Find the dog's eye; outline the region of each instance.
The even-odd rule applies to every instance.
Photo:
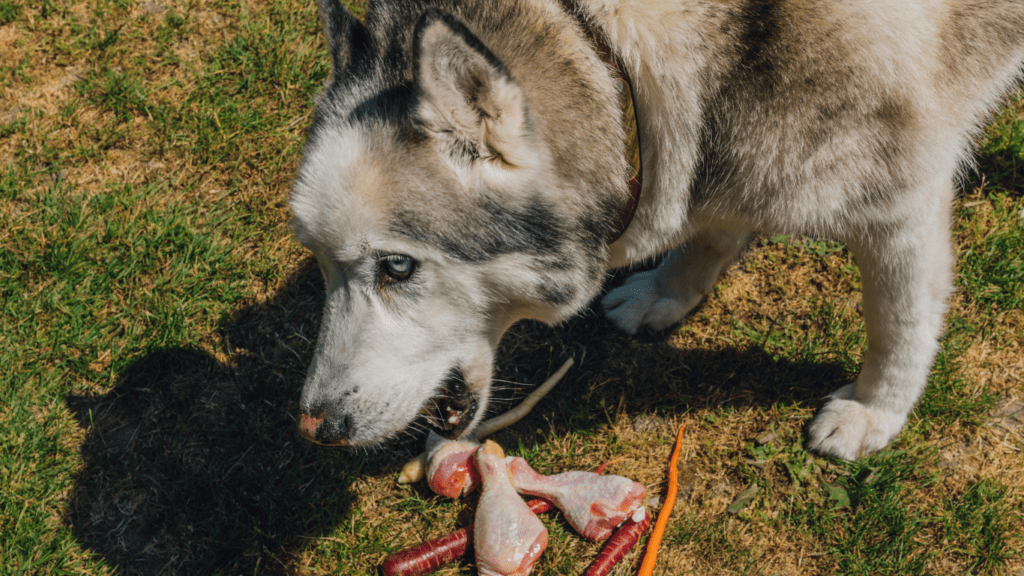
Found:
[[[388,255],[382,261],[382,270],[391,280],[400,281],[407,280],[413,273],[415,269],[415,263],[410,257],[402,255]]]

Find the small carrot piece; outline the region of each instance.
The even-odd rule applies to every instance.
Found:
[[[584,576],[606,576],[638,542],[651,525],[652,517],[648,511],[644,509],[644,517],[639,521],[635,521],[631,518],[627,519],[606,542],[598,556],[590,566]]]
[[[452,561],[463,556],[472,546],[472,534],[471,527],[464,527],[452,533],[393,554],[386,557],[380,566],[380,573],[384,576],[424,576],[433,572]],[[526,503],[536,515],[553,509],[552,503],[542,499],[533,499]]]
[[[602,474],[607,467],[608,466],[623,459],[623,456],[604,463],[598,466],[593,472],[597,474]]]
[[[668,487],[665,502],[658,515],[656,523],[647,545],[647,549],[637,576],[652,576],[657,557],[659,547],[676,498],[677,490],[677,464],[681,448],[682,439],[685,423],[679,429],[673,451],[670,457]]]

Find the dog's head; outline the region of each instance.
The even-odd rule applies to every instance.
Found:
[[[621,141],[614,100],[591,95],[607,88],[600,85],[581,90],[609,112],[608,135],[595,135],[589,152],[566,158],[581,128],[560,126],[561,118],[542,122],[529,89],[513,78],[505,64],[456,18],[435,8],[420,14],[385,14],[372,6],[364,26],[334,0],[319,0],[334,72],[318,103],[291,201],[294,235],[317,257],[326,282],[326,301],[317,346],[302,393],[300,431],[311,440],[327,444],[370,445],[397,435],[420,415],[451,438],[478,424],[487,406],[495,348],[506,328],[523,317],[558,322],[583,307],[601,288],[607,256],[605,240],[624,194],[624,162],[616,153]]]

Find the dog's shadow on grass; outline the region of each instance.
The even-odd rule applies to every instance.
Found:
[[[330,533],[349,518],[353,500],[351,484],[358,477],[392,474],[423,445],[414,437],[370,453],[318,446],[302,440],[295,431],[299,392],[317,333],[323,298],[319,271],[310,260],[269,300],[246,307],[222,321],[220,332],[226,349],[216,357],[199,349],[167,348],[150,351],[123,371],[114,390],[101,396],[71,395],[66,402],[87,433],[82,449],[83,467],[68,498],[67,520],[82,546],[105,559],[119,574],[292,573],[310,540]],[[587,314],[554,329],[527,322],[514,327],[500,349],[497,379],[537,384],[567,356],[575,355],[580,364],[553,397],[505,436],[530,443],[543,440],[533,432],[553,423],[561,430],[589,429],[607,422],[609,412],[679,412],[713,404],[760,405],[819,397],[850,374],[830,362],[795,363],[776,359],[756,348],[709,351],[678,349],[658,337],[634,339],[615,331],[594,306]],[[820,380],[834,381],[825,391],[817,384]]]
[[[620,417],[643,420],[649,414],[668,416],[699,410],[729,407],[739,410],[792,406],[819,409],[828,394],[854,381],[859,364],[859,348],[849,349],[818,334],[802,349],[795,345],[783,354],[749,336],[727,345],[729,329],[723,325],[722,338],[705,346],[681,346],[673,342],[674,329],[659,333],[628,336],[618,331],[604,315],[597,301],[581,316],[553,329],[536,323],[522,323],[512,328],[497,356],[502,363],[495,378],[511,382],[538,382],[568,356],[575,356],[577,364],[556,391],[504,437],[529,445],[541,437],[537,430],[553,430],[558,433],[604,426]],[[507,393],[498,392],[495,401],[507,408],[522,395],[506,400]],[[785,331],[792,327],[780,326],[767,329]],[[863,327],[853,326],[854,332],[862,333]]]
[[[144,355],[123,371],[115,388],[102,396],[70,396],[66,402],[88,434],[81,448],[84,465],[69,496],[67,519],[77,539],[121,574],[289,573],[295,565],[290,561],[315,538],[329,533],[347,517],[351,506],[350,484],[357,477],[390,472],[409,456],[400,449],[367,453],[316,446],[300,438],[294,429],[299,393],[315,337],[322,299],[321,279],[315,264],[309,263],[267,302],[246,307],[221,323],[221,334],[229,349],[219,359],[202,350],[179,348],[158,349]]]

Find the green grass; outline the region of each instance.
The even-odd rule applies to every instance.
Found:
[[[396,486],[394,471],[421,446],[411,437],[385,451],[349,452],[310,445],[294,433],[298,395],[318,329],[323,290],[316,266],[289,236],[286,199],[313,98],[329,72],[314,3],[300,0],[192,0],[149,10],[126,0],[0,2],[0,23],[21,35],[0,63],[0,91],[14,103],[0,106],[0,474],[0,574],[366,574],[386,554],[471,522],[476,501],[446,502],[422,486]],[[661,556],[663,573],[1013,574],[1024,568],[1020,440],[990,423],[989,411],[1008,396],[1024,397],[1017,371],[1024,357],[1024,226],[1021,221],[1024,112],[1018,95],[998,114],[979,146],[979,173],[970,177],[956,213],[959,289],[927,394],[891,449],[854,464],[818,458],[803,448],[802,429],[827,392],[854,379],[865,346],[857,270],[842,245],[802,238],[764,237],[684,326],[668,334],[631,340],[613,331],[596,309],[555,329],[523,322],[502,343],[497,378],[510,383],[497,400],[506,407],[573,354],[579,365],[534,414],[496,439],[547,473],[616,460],[611,469],[660,491],[674,426],[688,423],[680,499]],[[559,515],[546,515],[552,543],[534,573],[540,576],[581,572],[599,548],[574,536]],[[470,560],[440,573],[473,574]],[[759,490],[747,501],[736,500],[753,483]],[[775,440],[754,441],[771,429]]]
[[[5,0],[5,1],[0,2],[0,25],[5,25],[13,22],[21,15],[22,7],[20,3]]]
[[[968,247],[960,260],[960,282],[968,290],[972,300],[991,311],[1024,309],[1024,236],[1020,232],[1020,227],[1000,226],[985,231],[985,242]],[[997,222],[1012,222],[1023,217],[1020,212],[1021,208],[1020,193],[1001,192],[990,195],[986,208],[991,211],[990,218]],[[967,218],[976,215],[974,206],[965,209],[962,217]]]

